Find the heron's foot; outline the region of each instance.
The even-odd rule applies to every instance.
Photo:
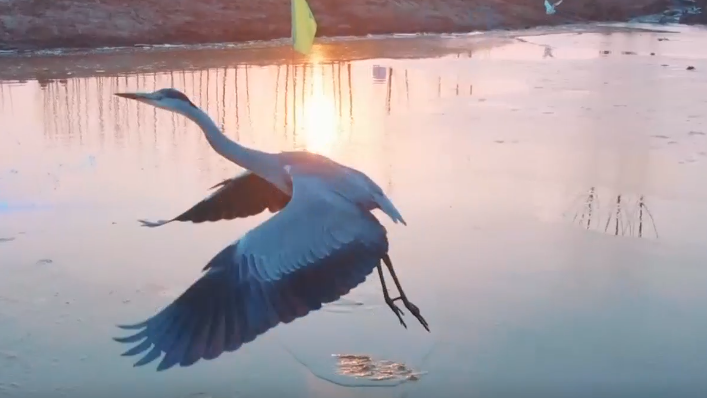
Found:
[[[407,326],[402,317],[403,313],[401,309],[394,304],[395,299],[390,299],[388,296],[385,300],[386,303],[389,307],[395,314],[398,318],[402,326],[406,328],[407,330]]]
[[[405,306],[410,312],[411,314],[417,318],[417,319],[425,329],[429,332],[431,331],[427,322],[421,314],[419,308],[411,302],[405,297],[404,296],[400,298],[403,302]]]

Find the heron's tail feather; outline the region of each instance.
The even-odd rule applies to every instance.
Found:
[[[388,197],[384,195],[376,195],[375,200],[381,210],[387,215],[396,223],[400,222],[404,225],[407,225],[405,221],[400,213]]]

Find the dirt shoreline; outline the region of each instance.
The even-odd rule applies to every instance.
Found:
[[[259,66],[284,64],[299,65],[312,63],[311,58],[293,52],[285,42],[259,42],[248,45],[231,45],[227,44],[112,48],[108,51],[85,49],[34,52],[0,57],[0,81],[20,81],[37,80],[41,86],[53,81],[73,78],[102,77],[118,75],[147,74],[232,67]],[[316,44],[317,62],[323,64],[337,64],[367,59],[383,58],[396,60],[419,57],[421,53],[428,57],[439,57],[471,53],[515,43],[523,38],[551,34],[582,33],[608,34],[626,32],[654,34],[669,37],[677,33],[658,29],[620,27],[611,25],[601,26],[594,24],[575,24],[566,26],[533,28],[513,31],[496,32],[480,35],[458,36],[453,39],[435,35],[425,36],[365,38],[321,40]]]
[[[263,0],[255,2],[240,0],[139,0],[0,0],[0,49],[29,50],[60,48],[92,48],[146,44],[194,44],[220,42],[238,42],[284,38],[290,35],[290,0]],[[562,2],[555,15],[547,15],[542,0],[374,0],[356,1],[334,0],[308,0],[318,20],[318,36],[359,36],[368,34],[465,32],[498,29],[522,29],[538,26],[585,22],[598,22],[625,21],[638,16],[663,12],[671,4],[670,0],[577,0]]]

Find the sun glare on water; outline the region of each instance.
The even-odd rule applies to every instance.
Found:
[[[304,142],[305,148],[309,151],[325,155],[329,155],[332,150],[338,134],[339,127],[339,123],[334,102],[331,97],[326,95],[322,78],[323,74],[323,65],[316,63],[311,66],[313,68],[311,90],[309,94],[306,98],[303,111],[304,111]]]

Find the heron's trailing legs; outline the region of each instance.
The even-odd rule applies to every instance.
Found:
[[[401,309],[394,304],[394,300],[390,298],[386,285],[385,280],[383,274],[382,268],[379,263],[377,268],[381,283],[385,302],[388,305],[398,318],[402,326],[407,327],[402,317],[403,313]]]
[[[393,303],[400,299],[413,316],[415,316],[422,325],[428,332],[430,331],[428,323],[422,316],[418,307],[408,300],[403,290],[395,272],[391,261],[387,253],[382,259],[389,271],[393,279],[399,293],[399,297],[392,299],[389,294],[387,288],[384,278],[382,268],[379,264],[377,267],[381,283],[385,302],[397,316],[401,324],[406,328],[408,328],[402,318],[403,314],[402,310]]]

